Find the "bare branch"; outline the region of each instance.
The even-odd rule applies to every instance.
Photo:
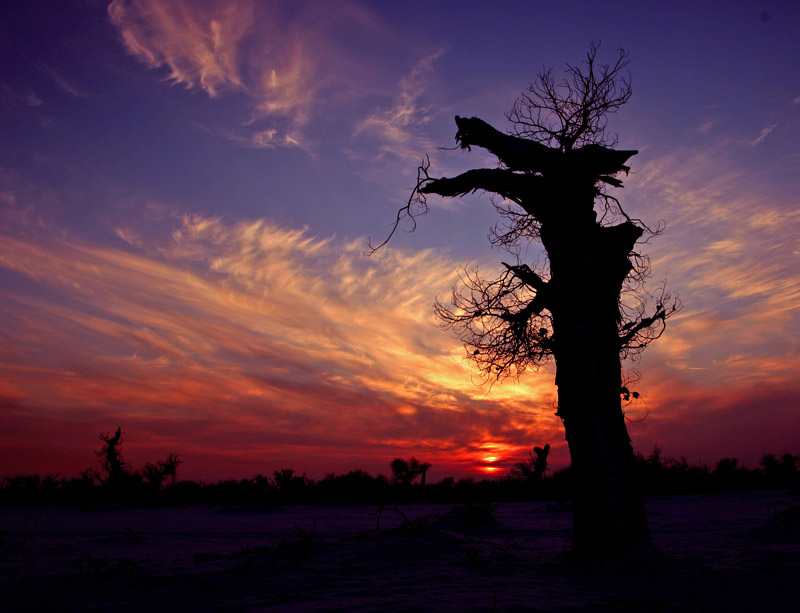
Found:
[[[416,227],[416,217],[428,213],[428,208],[423,189],[426,184],[433,181],[428,172],[430,165],[430,160],[428,155],[417,169],[417,180],[405,206],[398,210],[392,229],[386,239],[376,246],[372,245],[371,240],[368,240],[368,256],[373,254],[387,244],[397,230],[401,222],[405,218],[410,219],[412,226],[409,232],[413,232]]]
[[[548,283],[545,281],[526,264],[518,265],[510,265],[505,262],[501,262],[506,269],[510,271],[519,279],[524,283],[538,292],[542,292]]]
[[[498,203],[493,199],[492,203],[501,219],[490,229],[489,237],[492,244],[518,256],[520,246],[529,242],[540,238],[541,222],[538,218],[530,214],[515,203],[507,199],[503,199],[503,201]]]
[[[473,361],[488,380],[498,380],[508,377],[518,377],[528,368],[534,368],[547,360],[552,353],[552,324],[550,314],[542,312],[547,308],[545,291],[532,291],[531,283],[546,287],[546,283],[529,268],[506,265],[507,270],[492,282],[481,279],[476,271],[471,273],[465,270],[460,273],[461,288],[454,288],[452,296],[452,308],[444,306],[437,301],[435,308],[436,314],[441,318],[443,327],[454,329],[464,343],[468,358]]]
[[[597,177],[602,181],[618,187],[622,186],[622,181],[611,176],[622,171],[628,173],[630,169],[625,163],[630,157],[637,154],[638,150],[616,150],[605,147],[599,144],[589,144],[570,152],[569,159],[572,169],[577,173],[588,176]]]
[[[628,101],[632,92],[629,74],[625,70],[628,64],[626,51],[620,50],[616,61],[613,65],[597,63],[598,44],[592,44],[582,65],[574,66],[568,64],[565,78],[557,83],[550,70],[540,72],[536,81],[519,97],[506,117],[514,124],[513,133],[569,152],[577,145],[595,144],[615,146],[617,137],[606,137],[607,115],[615,112]]]
[[[649,294],[638,296],[638,304],[634,307],[627,307],[621,304],[621,311],[625,316],[619,327],[619,345],[622,358],[635,358],[653,341],[661,337],[666,327],[666,320],[681,310],[682,305],[678,297],[667,293],[662,283],[659,290],[655,309],[650,316],[645,316],[647,305],[646,297],[653,297]]]

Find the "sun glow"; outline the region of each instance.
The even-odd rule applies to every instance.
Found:
[[[487,473],[494,473],[500,470],[500,467],[490,464],[497,462],[501,458],[496,455],[489,455],[484,457],[480,460],[484,465],[480,466],[480,470]]]

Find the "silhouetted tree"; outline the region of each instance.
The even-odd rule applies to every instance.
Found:
[[[178,454],[170,453],[166,459],[158,461],[154,463],[147,462],[144,466],[141,472],[143,477],[149,484],[157,489],[161,487],[165,479],[169,477],[174,485],[178,466],[183,463]]]
[[[417,476],[421,476],[420,484],[424,487],[427,472],[431,465],[425,462],[421,462],[413,457],[407,461],[401,458],[394,459],[390,464],[393,475],[393,482],[405,486],[410,486]]]
[[[294,478],[294,470],[281,468],[282,469],[274,471],[274,479],[276,486],[280,489],[286,489],[290,485]]]
[[[766,481],[768,486],[789,487],[796,486],[800,477],[800,471],[798,471],[798,463],[800,463],[800,457],[787,452],[779,458],[772,454],[767,454],[762,457],[760,463],[763,468]]]
[[[96,472],[87,472],[87,476],[93,476],[103,485],[119,494],[123,493],[134,494],[136,489],[144,480],[151,488],[158,489],[168,477],[174,485],[178,466],[183,463],[178,454],[174,453],[168,454],[166,458],[153,463],[147,462],[141,470],[137,471],[132,470],[129,464],[123,460],[121,452],[122,440],[121,428],[119,426],[113,434],[101,434],[100,438],[104,443],[98,455],[104,476]]]
[[[534,447],[533,453],[529,453],[529,459],[515,464],[511,467],[510,472],[512,478],[524,480],[532,484],[536,484],[542,481],[547,465],[547,459],[550,449],[550,445],[546,444],[543,448],[538,446]]]
[[[392,471],[393,479],[392,477],[394,483],[402,485],[410,485],[413,475],[410,470],[408,462],[401,458],[397,458],[392,461],[390,465]]]
[[[98,455],[100,459],[102,469],[105,471],[106,478],[101,480],[107,484],[117,484],[130,474],[128,464],[122,459],[121,452],[121,439],[122,435],[120,426],[113,434],[101,434],[100,439],[105,443]]]
[[[158,461],[158,464],[165,478],[169,477],[172,483],[174,483],[177,475],[177,469],[183,462],[177,453],[170,453],[165,460]]]
[[[165,478],[157,464],[146,462],[141,471],[142,476],[147,483],[152,487],[156,489],[160,488]]]
[[[534,447],[534,451],[536,454],[536,459],[534,465],[534,481],[538,483],[542,481],[547,465],[547,459],[550,449],[550,445],[546,444],[544,448]]]
[[[425,488],[427,472],[431,466],[431,464],[426,462],[421,462],[418,466],[418,471],[420,475],[420,486]]]
[[[310,483],[305,474],[301,476],[295,475],[294,470],[281,468],[282,469],[274,471],[274,481],[282,499],[287,500],[294,500],[303,495],[304,491]]]
[[[643,499],[634,481],[633,452],[621,404],[627,390],[622,379],[621,358],[634,356],[663,332],[665,321],[680,305],[661,288],[653,296],[644,291],[644,281],[649,275],[649,260],[635,249],[638,242],[659,232],[630,217],[608,189],[623,187],[617,175],[630,169],[625,162],[638,151],[613,149],[617,138],[606,136],[606,116],[617,111],[632,95],[624,50],[611,66],[596,62],[597,46],[592,45],[582,65],[567,66],[565,79],[558,81],[550,70],[541,73],[508,114],[513,134],[504,134],[478,118],[456,117],[456,140],[462,149],[481,147],[498,157],[500,167],[470,170],[452,178],[431,178],[427,159],[418,170],[417,184],[406,206],[399,211],[390,238],[403,218],[427,212],[426,195],[459,196],[480,190],[500,196],[492,202],[502,218],[491,233],[492,242],[517,258],[494,280],[485,280],[475,271],[462,271],[463,288],[453,291],[452,307],[436,303],[436,313],[463,339],[468,356],[489,381],[518,376],[528,369],[555,358],[559,416],[563,421],[571,456],[574,482],[573,547],[578,552],[597,553],[649,544]],[[531,240],[541,243],[545,264],[520,262]]]

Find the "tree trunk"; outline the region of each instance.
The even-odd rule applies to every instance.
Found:
[[[418,192],[454,196],[481,189],[495,193],[518,204],[538,225],[538,233],[550,262],[550,279],[546,282],[534,274],[505,265],[537,293],[529,304],[528,315],[547,309],[552,317],[552,334],[547,347],[556,359],[559,415],[563,420],[572,462],[574,484],[573,543],[576,553],[602,555],[650,546],[643,497],[634,476],[634,457],[621,406],[621,371],[620,350],[625,339],[620,339],[620,294],[625,278],[632,269],[631,254],[644,229],[631,220],[612,226],[600,226],[594,207],[600,184],[623,185],[614,175],[629,168],[624,163],[637,151],[617,151],[592,143],[573,151],[574,140],[561,150],[514,136],[504,135],[478,118],[455,117],[459,129],[456,138],[462,148],[481,146],[496,155],[506,168],[470,170],[455,177],[423,181]],[[537,233],[522,222],[511,223],[523,236]],[[627,332],[631,339],[641,327],[655,321],[643,319]],[[478,307],[467,316],[481,317],[483,311]]]
[[[585,351],[583,360],[556,358],[559,414],[563,419],[572,462],[573,495],[573,548],[578,554],[601,554],[624,550],[649,540],[643,499],[633,473],[634,456],[621,408],[619,384],[620,376],[618,352],[614,346],[602,348],[595,344],[594,351]],[[618,365],[616,369],[607,367],[609,363]]]
[[[566,242],[562,239],[548,250],[552,274],[550,284],[556,359],[559,415],[563,420],[572,461],[573,495],[573,547],[577,554],[602,555],[649,543],[643,497],[634,476],[634,455],[621,407],[621,368],[618,326],[620,289],[628,270],[629,237],[625,240],[608,238],[609,233],[595,224],[585,225],[586,231],[575,236],[576,225],[574,221],[567,226],[573,240]]]

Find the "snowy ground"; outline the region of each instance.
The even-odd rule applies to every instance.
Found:
[[[568,555],[570,518],[569,506],[548,502],[499,504],[495,524],[479,525],[448,514],[453,506],[409,505],[384,509],[379,520],[376,507],[297,507],[268,511],[245,509],[207,508],[82,510],[54,508],[0,509],[0,609],[7,611],[445,611],[565,611],[586,609],[621,611],[800,611],[800,523],[797,519],[767,520],[768,503],[789,498],[780,492],[653,498],[648,504],[652,536],[668,561],[655,569],[587,567],[572,563]]]

